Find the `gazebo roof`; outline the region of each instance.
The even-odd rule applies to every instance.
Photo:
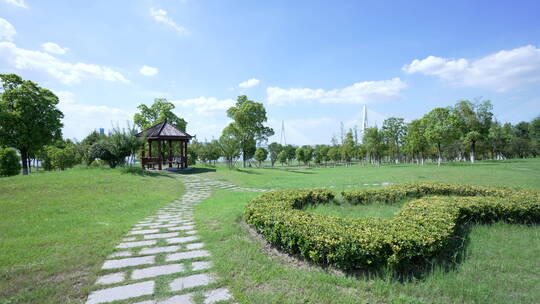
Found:
[[[138,137],[145,137],[148,139],[184,139],[189,140],[194,137],[178,129],[167,121],[163,121],[141,132],[136,135]]]

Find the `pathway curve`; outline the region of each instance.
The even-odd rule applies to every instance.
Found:
[[[239,187],[229,183],[210,179],[194,175],[179,175],[178,177],[184,181],[186,192],[181,198],[158,210],[156,214],[148,217],[134,226],[122,242],[116,246],[116,250],[103,264],[100,277],[96,280],[96,290],[90,293],[86,304],[106,303],[119,301],[114,303],[162,304],[231,303],[235,300],[227,288],[219,285],[217,276],[212,270],[211,256],[200,239],[193,221],[193,213],[194,205],[209,197],[213,188],[226,189],[236,191],[247,191],[264,192],[268,190]],[[157,299],[156,290],[163,298]]]

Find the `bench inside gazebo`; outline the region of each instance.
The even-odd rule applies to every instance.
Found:
[[[166,121],[163,121],[137,134],[136,136],[145,140],[149,144],[143,143],[141,154],[141,164],[143,168],[150,169],[154,169],[157,164],[157,169],[162,170],[164,164],[168,164],[168,168],[172,168],[176,164],[178,169],[183,169],[187,168],[188,161],[187,156],[187,148],[189,141],[194,137],[178,129],[170,123]],[[157,152],[155,156],[152,155],[152,146],[157,146]],[[164,143],[166,143],[168,150],[165,157]],[[146,156],[146,148],[148,145],[148,156]],[[177,141],[180,145],[176,145]]]

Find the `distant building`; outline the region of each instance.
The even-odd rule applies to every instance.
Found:
[[[104,128],[99,128],[99,133],[103,135],[106,134],[104,132]]]

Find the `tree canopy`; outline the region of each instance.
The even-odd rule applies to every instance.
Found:
[[[175,107],[173,103],[169,102],[164,98],[156,98],[153,103],[149,108],[146,104],[141,104],[137,107],[140,112],[134,115],[134,122],[141,130],[145,130],[154,125],[158,123],[162,122],[166,120],[173,125],[178,129],[182,131],[186,130],[187,123],[184,119],[179,117],[174,113],[172,111]]]
[[[230,107],[227,111],[227,116],[233,120],[223,131],[238,139],[242,153],[243,164],[254,155],[256,148],[256,142],[266,141],[275,132],[270,128],[263,125],[267,120],[266,111],[263,104],[248,99],[246,95],[242,95],[237,98],[236,106]]]
[[[42,147],[56,138],[61,138],[61,133],[63,113],[57,107],[59,100],[57,96],[50,90],[40,87],[34,82],[27,80],[23,80],[20,76],[13,74],[0,74],[0,79],[2,86],[2,91],[0,94],[0,145],[13,147],[19,150],[21,155],[22,160],[23,174],[28,174],[28,157],[29,153],[34,153]]]

